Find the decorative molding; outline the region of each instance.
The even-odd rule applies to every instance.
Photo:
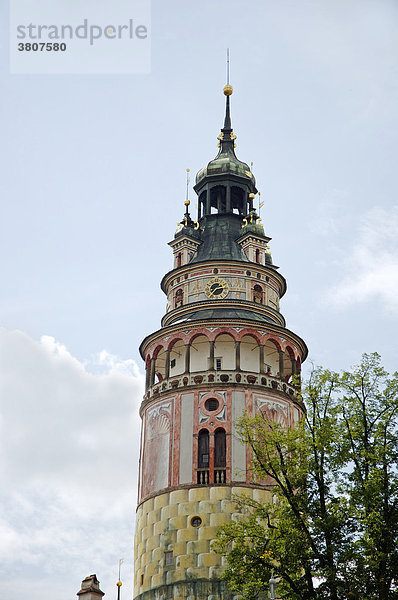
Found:
[[[220,413],[215,417],[218,421],[222,422],[226,422],[226,407],[224,404],[224,406]]]

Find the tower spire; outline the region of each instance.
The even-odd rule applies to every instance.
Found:
[[[229,48],[227,48],[227,82],[223,89],[224,94],[226,97],[226,110],[224,122],[223,132],[231,132],[232,130],[230,111],[230,95],[232,95],[233,91],[232,85],[230,85],[230,61]]]

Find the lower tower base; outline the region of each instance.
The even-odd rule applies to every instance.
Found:
[[[137,596],[136,600],[233,600],[233,596],[227,589],[224,581],[216,580],[211,581],[198,579],[198,580],[176,582],[172,584],[161,586],[155,589],[149,590]]]
[[[135,575],[134,594],[135,600],[232,600],[221,578],[224,568],[224,559],[211,550],[211,544],[216,539],[218,526],[243,517],[238,510],[234,499],[235,495],[244,494],[260,502],[270,500],[271,493],[265,489],[260,489],[249,486],[213,485],[211,486],[198,486],[168,491],[148,499],[140,504],[137,511],[135,545]]]

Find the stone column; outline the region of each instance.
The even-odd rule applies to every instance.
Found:
[[[214,341],[210,341],[210,346],[209,365],[209,369],[210,371],[214,370],[214,355],[215,343]]]
[[[165,379],[168,379],[170,375],[170,350],[168,350],[166,351],[165,364]]]
[[[264,360],[264,349],[265,351],[264,345],[261,344],[259,348],[260,348],[259,355],[260,364],[259,367],[259,371],[261,374],[265,373],[264,366],[265,361]]]
[[[189,373],[190,371],[190,344],[186,344],[185,347],[185,369],[184,373]]]
[[[150,370],[150,386],[153,386],[155,382],[155,377],[156,363],[156,359],[154,358],[151,359]]]
[[[296,361],[295,359],[291,359],[292,370],[292,374],[294,377],[297,373],[297,368]]]
[[[148,362],[146,368],[146,376],[145,389],[147,390],[149,388],[150,384],[151,363],[152,362]]]
[[[236,341],[235,344],[235,370],[239,371],[240,369],[240,346],[241,342],[240,341]]]
[[[211,191],[209,186],[207,186],[206,189],[206,207],[205,214],[207,215],[211,213],[210,198],[210,191]]]
[[[230,184],[227,184],[226,191],[226,212],[228,213],[232,212],[231,209],[231,188]]]
[[[296,360],[294,359],[291,360],[292,370],[292,380],[294,380],[296,379],[297,371],[297,367]],[[297,383],[299,382],[295,381],[294,384],[297,388],[298,387]]]
[[[280,378],[283,379],[284,377],[284,353],[281,349],[278,353],[279,355],[279,368]]]

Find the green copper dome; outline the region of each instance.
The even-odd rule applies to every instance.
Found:
[[[209,162],[207,166],[199,171],[196,176],[196,184],[200,183],[205,177],[222,174],[231,175],[236,175],[245,179],[255,187],[255,179],[248,164],[241,161],[236,157],[234,149],[236,136],[234,135],[231,123],[230,110],[230,96],[232,93],[232,86],[225,86],[224,93],[226,96],[226,109],[224,125],[219,136],[218,135],[220,149],[217,156],[213,160]]]
[[[233,174],[247,179],[255,185],[255,179],[248,165],[237,158],[233,149],[232,144],[224,144],[222,143],[217,157],[208,163],[208,165],[199,171],[196,176],[196,183],[198,183],[205,177],[213,175],[226,174]]]

